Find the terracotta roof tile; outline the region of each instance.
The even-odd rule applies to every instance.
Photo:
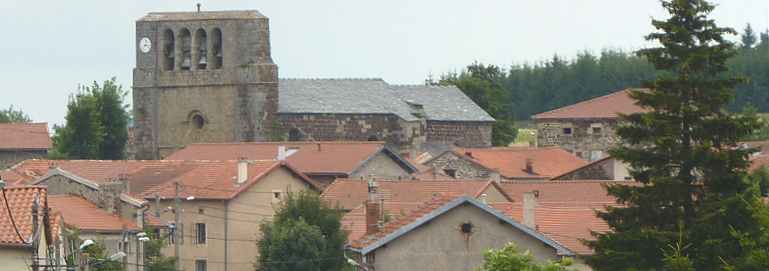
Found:
[[[276,159],[279,146],[284,146],[293,153],[286,160],[304,173],[326,173],[349,174],[370,157],[384,148],[384,142],[348,142],[340,141],[338,142],[268,142],[246,143],[224,143],[192,144],[170,155],[166,160],[235,160],[243,158],[258,160],[269,160]]]
[[[8,209],[2,195],[0,195],[0,246],[24,246],[26,241],[30,240],[33,233],[32,220],[32,209],[36,196],[39,196],[41,208],[39,214],[39,221],[43,222],[43,209],[46,204],[46,188],[38,186],[20,186],[18,187],[6,187],[5,192],[9,207],[15,223],[21,235],[25,240],[20,240],[8,215]]]
[[[180,182],[186,188],[182,191],[183,197],[192,196],[203,199],[228,199],[236,195],[245,188],[258,181],[263,175],[278,167],[284,166],[293,172],[299,177],[317,188],[319,185],[305,176],[288,163],[274,160],[249,160],[248,172],[249,180],[241,185],[236,185],[238,161],[234,160],[223,160],[219,161],[199,160],[181,161],[169,160],[33,160],[27,160],[7,171],[22,175],[17,184],[27,184],[47,174],[52,167],[85,179],[97,185],[107,182],[124,179],[128,182],[130,195],[139,199],[153,197],[156,193],[165,198],[174,196],[174,182]]]
[[[458,196],[448,196],[444,195],[442,196],[437,196],[426,200],[407,214],[396,218],[385,224],[382,230],[373,234],[364,235],[356,239],[350,238],[351,242],[350,243],[353,248],[362,248],[375,242],[396,231],[402,227],[412,223],[424,216],[446,204],[456,198]]]
[[[534,119],[569,119],[592,118],[618,118],[617,113],[629,114],[632,113],[643,112],[646,110],[635,104],[635,100],[629,97],[630,89],[625,89],[606,95],[594,98],[574,104],[538,114],[531,117]]]
[[[473,197],[478,197],[490,186],[495,184],[491,181],[485,180],[467,180],[445,179],[443,180],[403,181],[387,180],[377,180],[379,198],[385,200],[385,206],[389,202],[393,202],[399,204],[414,204],[422,202],[426,199],[438,196],[458,196],[465,195]],[[345,210],[352,210],[368,199],[368,181],[359,179],[338,179],[328,186],[320,196],[327,201],[333,206],[338,206]]]
[[[574,169],[588,164],[588,162],[558,147],[539,148],[521,147],[506,147],[502,148],[468,148],[458,149],[454,151],[457,155],[462,155],[476,163],[488,169],[498,171],[502,177],[510,179],[520,178],[533,179],[548,179]],[[531,160],[533,172],[526,172],[526,166],[527,160]]]
[[[85,199],[78,196],[64,195],[48,195],[49,206],[53,212],[59,213],[62,217],[65,225],[75,227],[83,231],[110,232],[121,232],[124,230],[139,230],[136,224],[130,221],[121,218],[115,214],[111,214],[93,204]]]
[[[508,181],[500,183],[500,187],[512,198],[514,202],[499,202],[489,203],[490,206],[517,221],[522,221],[523,212],[522,207],[522,193],[538,190],[539,194],[535,211],[535,219],[538,231],[580,255],[589,255],[593,252],[580,241],[594,238],[590,235],[590,230],[600,232],[610,230],[607,224],[601,219],[596,216],[596,210],[601,210],[608,206],[618,206],[613,197],[608,196],[603,185],[611,183],[634,184],[630,182],[581,180],[579,181],[552,181],[548,182],[534,181]],[[366,229],[363,203],[366,199],[362,199],[357,207],[353,209],[343,217],[342,222],[343,228],[349,233],[348,240],[353,242],[365,237]],[[384,200],[384,208],[385,212],[392,215],[393,219],[401,219],[405,213],[407,216],[422,206],[422,202],[434,200],[433,196],[425,195],[420,202],[398,202],[391,200]],[[360,242],[365,245],[371,242],[365,240]],[[409,183],[415,185],[421,181],[414,181]],[[415,219],[412,217],[405,220]]]
[[[47,150],[51,148],[52,142],[48,131],[48,127],[47,123],[5,123],[0,125],[0,150],[8,149],[9,150]]]

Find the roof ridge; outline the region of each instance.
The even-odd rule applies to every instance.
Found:
[[[329,81],[333,80],[337,81],[348,80],[353,81],[351,80],[356,80],[360,81],[369,80],[384,81],[384,79],[380,77],[315,77],[301,78],[289,77],[287,78],[279,78],[279,80],[319,80],[317,81],[324,80],[329,80]]]
[[[547,111],[536,114],[533,116],[537,116],[542,114],[558,112],[581,105],[593,103],[597,101],[600,101],[613,96],[616,95],[624,93],[630,90],[630,88],[626,88],[624,89],[618,90],[604,95],[598,96],[584,100],[578,102],[573,104],[557,108]]]

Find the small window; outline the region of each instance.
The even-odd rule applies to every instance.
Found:
[[[566,135],[571,135],[572,133],[572,128],[568,127],[569,128],[563,128],[563,134]]]
[[[272,190],[273,196],[273,200],[275,201],[277,201],[281,200],[282,196],[282,191],[278,190]]]
[[[600,127],[591,127],[593,135],[594,134],[601,134],[602,130],[602,128]]]
[[[367,139],[367,141],[379,141],[378,137],[375,135],[370,135]]]
[[[195,228],[196,240],[195,238],[196,244],[205,244],[207,239],[206,232],[206,224],[204,223],[197,223],[195,224]]]
[[[473,232],[473,224],[469,222],[464,222],[466,223],[462,223],[460,227],[461,228],[461,232],[465,234],[469,234]]]
[[[445,174],[453,178],[456,178],[456,170],[454,169],[445,169],[443,170]]]
[[[198,259],[200,260],[195,260],[195,270],[198,271],[207,271],[207,262],[206,260]]]
[[[206,123],[205,119],[202,114],[198,112],[194,112],[192,113],[189,121],[191,126],[196,129],[203,129]]]

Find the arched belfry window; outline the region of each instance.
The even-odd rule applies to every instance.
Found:
[[[211,45],[212,55],[212,59],[209,59],[210,64],[213,69],[218,69],[222,67],[223,61],[223,54],[222,47],[223,49],[222,40],[222,31],[218,28],[214,28],[211,34],[211,39],[212,47]]]
[[[175,58],[175,39],[173,31],[170,29],[165,29],[163,36],[163,49],[161,58],[162,62],[162,66],[164,70],[169,71],[174,70]]]
[[[195,34],[196,51],[195,62],[197,69],[202,70],[206,69],[208,64],[207,57],[208,43],[206,31],[202,29],[198,29]]]
[[[178,35],[179,47],[180,56],[178,62],[179,62],[179,66],[181,70],[190,70],[192,64],[191,47],[191,36],[190,31],[185,28],[181,29]]]

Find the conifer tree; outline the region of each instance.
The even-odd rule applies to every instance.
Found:
[[[741,36],[741,46],[744,48],[748,49],[753,47],[756,43],[758,39],[750,24],[748,23],[745,28]]]
[[[595,250],[595,255],[587,260],[596,270],[663,270],[671,264],[665,252],[673,243],[681,246],[678,259],[688,259],[696,270],[721,270],[738,264],[740,258],[744,256],[739,236],[756,234],[762,228],[753,211],[758,199],[757,189],[746,178],[749,150],[737,148],[737,140],[759,127],[755,115],[731,115],[724,108],[735,96],[734,87],[743,81],[727,74],[726,61],[736,53],[733,43],[725,39],[724,35],[737,34],[733,29],[719,27],[708,16],[715,6],[703,0],[662,0],[662,6],[671,14],[667,20],[653,20],[652,24],[658,30],[645,38],[658,43],[660,47],[641,50],[637,53],[649,60],[659,72],[656,80],[645,84],[646,90],[633,91],[631,95],[647,112],[621,116],[626,124],[617,129],[617,133],[624,143],[611,151],[612,155],[630,165],[632,175],[639,185],[608,185],[608,191],[621,205],[599,213],[612,229],[611,233],[595,233],[597,240],[587,244]]]

